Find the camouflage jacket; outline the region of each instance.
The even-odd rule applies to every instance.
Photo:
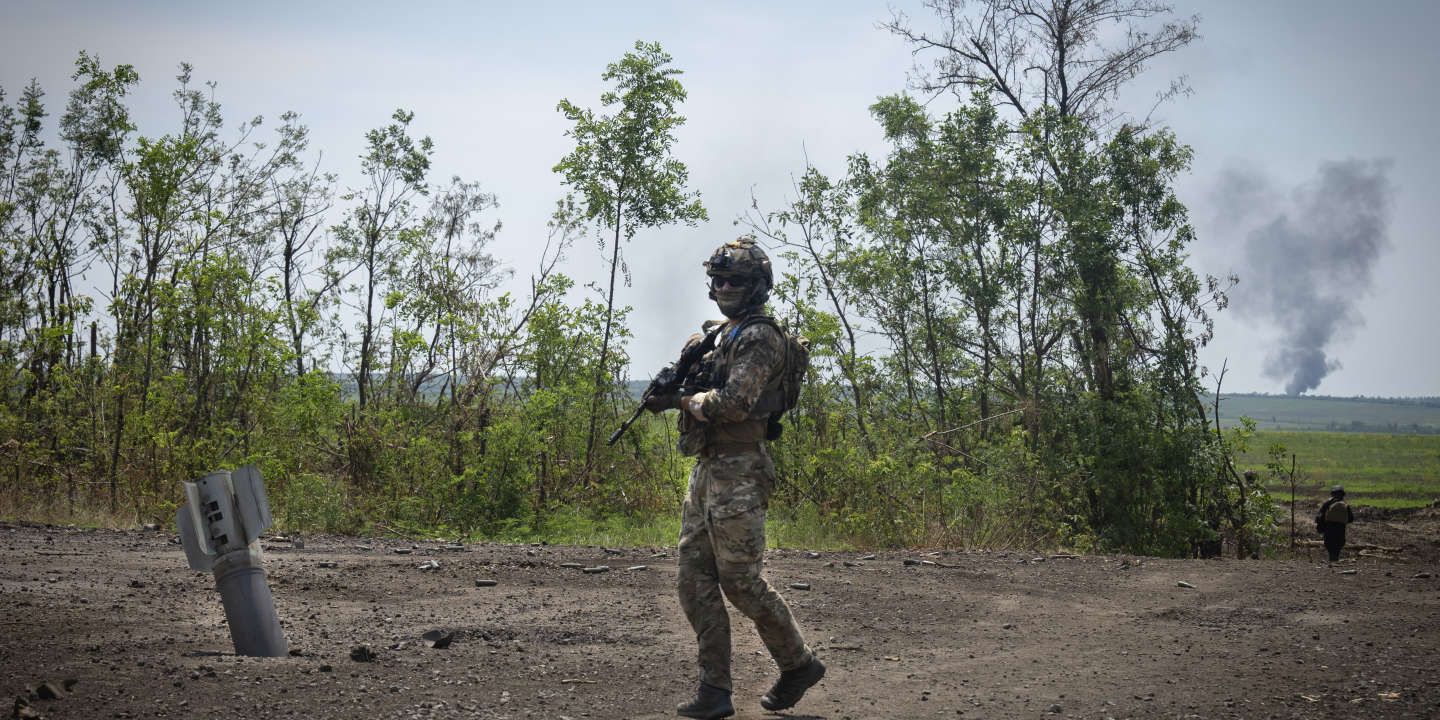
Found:
[[[683,410],[680,418],[681,450],[687,454],[697,454],[706,448],[760,443],[765,439],[768,412],[757,409],[758,401],[765,392],[778,390],[785,360],[784,339],[774,327],[766,323],[751,323],[739,329],[738,321],[723,329],[716,342],[716,347],[703,357],[702,364],[714,363],[710,384],[712,388],[704,393],[702,408],[707,421],[702,423]]]

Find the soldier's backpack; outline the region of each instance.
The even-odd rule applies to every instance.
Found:
[[[1318,534],[1324,534],[1328,525],[1332,524],[1347,524],[1350,520],[1348,505],[1342,500],[1333,498],[1323,503],[1315,516],[1316,530]]]
[[[1324,518],[1327,522],[1338,523],[1348,523],[1349,519],[1349,509],[1347,504],[1342,500],[1337,500],[1331,504],[1325,514]]]
[[[809,342],[806,338],[789,333],[772,318],[764,315],[752,315],[741,322],[732,332],[736,337],[748,325],[760,323],[769,325],[777,330],[783,339],[784,347],[784,366],[781,372],[779,392],[762,395],[757,410],[768,411],[770,415],[767,425],[767,439],[772,440],[778,439],[783,431],[779,418],[786,412],[796,407],[809,365]]]

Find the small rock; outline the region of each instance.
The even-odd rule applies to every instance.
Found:
[[[350,655],[351,659],[357,662],[372,662],[376,657],[374,651],[368,645],[360,644],[351,649]],[[325,671],[324,666],[322,666],[322,671]]]
[[[605,565],[598,565],[600,566],[586,567],[582,567],[582,572],[588,574],[595,574],[606,573],[610,571],[610,567]]]
[[[423,572],[432,572],[438,570],[440,567],[440,563],[436,560],[432,559],[421,563],[416,568]]]
[[[157,523],[146,523],[142,525],[143,530],[148,531],[157,531],[160,529],[160,525]]]
[[[820,557],[820,553],[812,551],[808,551],[804,554],[806,558],[813,559],[817,559]]]
[[[30,689],[30,696],[44,700],[57,700],[66,693],[59,686],[48,681],[36,685]]]
[[[338,563],[334,561],[322,561],[316,564],[320,568],[334,568],[338,567]]]
[[[146,584],[142,581],[138,580],[131,580],[128,585],[132,588],[144,588]]]
[[[393,548],[392,552],[396,554],[405,555],[411,554],[414,551],[410,548],[398,548]]]
[[[373,549],[372,545],[364,544],[357,544],[353,546],[355,550],[365,551],[369,551]]]
[[[498,581],[493,579],[479,579],[475,580],[475,587],[494,587],[498,585]]]
[[[1193,589],[1195,586],[1185,581],[1181,580],[1182,581],[1177,581],[1177,587],[1185,588],[1189,588]]]
[[[1339,574],[1344,575],[1356,575],[1358,572],[1358,570],[1351,568],[1353,569],[1348,569],[1340,571]]]
[[[626,571],[643,571],[648,570],[648,566],[642,564],[628,567]]]
[[[1428,579],[1432,577],[1431,573],[1422,571],[1415,574],[1411,579]]]
[[[844,560],[842,563],[844,567],[859,567],[863,566],[863,563],[854,561]]]
[[[60,698],[64,693],[63,689],[50,682],[46,681],[33,686],[30,693],[35,697],[41,700],[52,700]]]
[[[566,563],[561,563],[559,567],[567,569],[582,569],[586,567],[583,563],[573,562],[564,562]]]
[[[872,553],[863,556],[858,559],[863,561],[874,560],[876,559],[876,555]]]
[[[608,555],[620,555],[624,554],[624,550],[601,547],[603,552]]]
[[[1004,629],[1009,630],[1014,628],[1016,626],[1012,623],[1006,623],[1002,625],[1002,629]]]
[[[907,558],[902,561],[905,566],[916,566],[920,565],[922,561],[915,559],[911,558]]]
[[[806,582],[793,582],[789,584],[790,589],[798,590],[807,591],[811,589],[810,583]]]
[[[42,718],[42,716],[38,711],[31,707],[27,699],[22,696],[16,696],[14,703],[11,718],[29,720]]]
[[[1048,712],[1051,714],[1059,714],[1063,713],[1063,709],[1061,705],[1057,703],[1049,705]]]
[[[328,673],[333,671],[333,667],[328,664],[321,664],[318,669],[321,672]]]
[[[436,629],[423,633],[422,638],[428,647],[435,649],[446,649],[452,642],[456,633]]]

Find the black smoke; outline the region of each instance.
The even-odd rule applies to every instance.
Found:
[[[1253,228],[1247,233],[1235,307],[1239,312],[1269,321],[1281,330],[1278,343],[1267,353],[1264,376],[1285,382],[1286,393],[1295,395],[1317,388],[1329,373],[1341,367],[1341,360],[1330,354],[1329,345],[1341,335],[1364,324],[1356,305],[1372,289],[1375,263],[1388,245],[1387,231],[1392,190],[1388,180],[1389,161],[1348,160],[1321,164],[1316,177],[1287,194],[1274,192],[1267,181],[1253,174],[1231,171],[1216,198],[1230,215],[1228,221]]]

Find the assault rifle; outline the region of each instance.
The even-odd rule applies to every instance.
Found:
[[[607,445],[613,446],[633,423],[639,418],[645,409],[646,401],[652,397],[680,393],[684,391],[697,391],[705,389],[700,387],[701,375],[709,373],[698,372],[701,358],[714,348],[722,323],[718,323],[707,329],[702,342],[687,344],[677,361],[666,366],[654,377],[642,395],[640,402],[632,414],[608,439]]]

